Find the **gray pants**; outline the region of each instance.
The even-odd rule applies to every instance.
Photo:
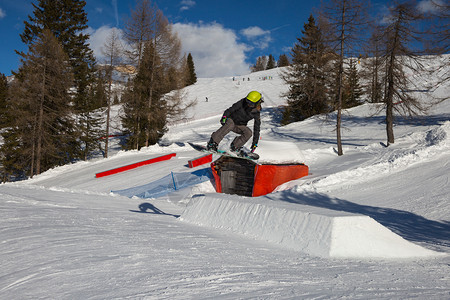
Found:
[[[218,145],[224,137],[231,131],[236,132],[234,133],[240,134],[233,141],[232,143],[236,149],[240,148],[249,140],[252,135],[252,131],[247,126],[243,125],[235,125],[235,124],[232,119],[227,119],[226,123],[220,128],[211,135],[211,137]]]

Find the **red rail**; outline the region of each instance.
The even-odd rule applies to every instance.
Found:
[[[189,168],[193,168],[200,165],[208,163],[212,161],[212,154],[208,154],[203,156],[195,158],[196,159],[190,160],[188,162]]]
[[[95,177],[98,178],[118,173],[136,168],[146,165],[151,164],[162,161],[168,160],[173,157],[176,156],[176,153],[172,153],[165,155],[161,156],[147,160],[128,165],[101,172],[96,174]]]

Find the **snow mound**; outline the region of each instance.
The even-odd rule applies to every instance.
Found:
[[[273,141],[265,140],[259,140],[259,146],[256,151],[261,157],[260,161],[264,161],[266,163],[304,163],[305,159],[302,153],[298,148],[296,144],[292,142]],[[282,155],[280,155],[280,149],[282,149]]]
[[[398,144],[403,146],[386,151],[380,151],[381,155],[370,163],[363,164],[354,168],[351,168],[321,177],[303,185],[297,185],[294,189],[297,193],[310,192],[315,192],[323,190],[329,190],[333,188],[340,188],[341,186],[359,182],[360,178],[371,179],[376,179],[404,170],[413,165],[422,163],[439,158],[444,153],[448,152],[450,141],[450,120],[441,125],[424,132],[415,132],[399,139]],[[308,162],[314,161],[310,154],[314,155],[314,152],[302,151],[304,152]],[[325,151],[332,152],[330,149],[326,150],[322,149],[320,152],[315,151],[316,155],[320,154],[324,155]],[[374,148],[379,146],[369,145]],[[365,145],[363,148],[368,149]]]
[[[181,220],[193,224],[227,230],[257,239],[274,243],[288,249],[296,250],[316,256],[323,257],[346,258],[398,258],[431,257],[441,254],[409,242],[380,224],[370,217],[362,215],[277,201],[273,201],[262,198],[249,198],[226,195],[219,195],[209,194],[193,197],[181,216]]]

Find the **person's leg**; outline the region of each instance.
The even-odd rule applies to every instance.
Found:
[[[231,145],[232,150],[234,151],[239,149],[250,139],[252,135],[252,131],[247,126],[243,125],[238,125],[233,127],[233,132],[239,134],[233,141]]]
[[[208,149],[211,150],[217,151],[217,147],[218,145],[227,134],[235,128],[235,125],[232,119],[228,119],[226,123],[213,133],[212,133],[210,141],[208,143]]]

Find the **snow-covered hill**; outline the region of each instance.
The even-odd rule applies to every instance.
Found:
[[[365,104],[345,112],[343,123],[344,156],[336,156],[334,124],[319,116],[283,127],[278,126],[283,98],[279,95],[287,90],[275,69],[234,78],[215,78],[199,79],[198,83],[185,89],[188,99],[197,101],[195,108],[188,112],[189,120],[172,125],[160,144],[138,151],[122,152],[113,147],[114,156],[56,168],[27,181],[0,185],[0,240],[1,244],[0,299],[54,298],[61,299],[104,299],[117,298],[147,299],[325,298],[378,299],[409,298],[446,299],[450,292],[450,184],[450,100],[434,107],[428,116],[413,120],[399,119],[395,127],[396,143],[387,148],[380,143],[386,141],[384,118],[375,105]],[[173,172],[192,172],[187,162],[198,155],[186,142],[205,142],[218,126],[222,111],[252,90],[261,91],[264,96],[261,139],[257,150],[264,162],[304,162],[310,167],[310,176],[281,185],[277,191],[264,197],[252,198],[216,194],[211,183],[207,182],[154,199],[127,198],[109,192],[150,183]],[[94,178],[98,172],[174,152],[178,154],[171,160],[106,177]],[[415,258],[391,259],[385,247],[374,256],[369,249],[375,249],[372,237],[386,232],[397,237],[389,245]],[[327,240],[339,241],[339,250],[347,258],[340,258],[324,248]],[[449,95],[449,85],[440,88],[435,93]],[[302,240],[299,231],[307,235],[309,245],[297,243]],[[233,137],[228,135],[220,146],[227,147]],[[324,237],[335,227],[333,239]],[[419,247],[427,255],[413,255]],[[363,255],[351,254],[358,247]],[[412,247],[405,251],[402,242]]]

